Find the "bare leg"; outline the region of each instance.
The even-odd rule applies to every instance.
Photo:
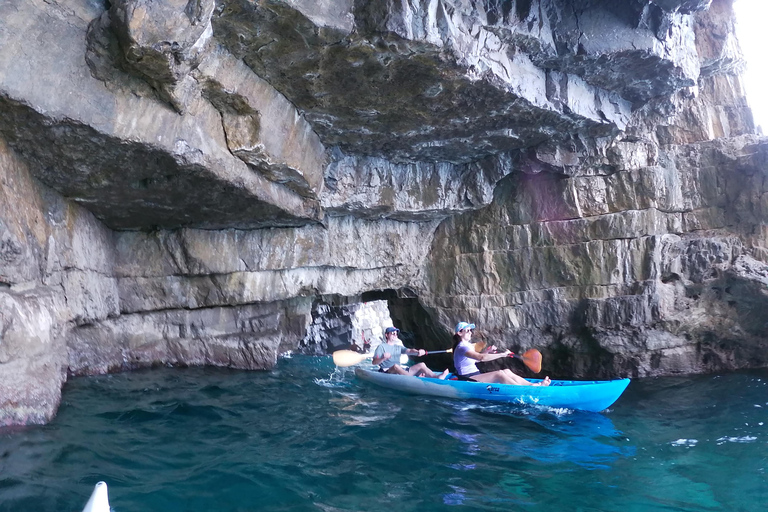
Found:
[[[417,363],[409,368],[408,374],[413,376],[414,375],[420,377],[437,378],[437,375],[433,372],[423,363]]]
[[[518,385],[546,386],[550,386],[550,379],[547,375],[541,382],[536,383],[532,383],[525,379],[517,375],[508,369],[501,370]]]
[[[509,369],[504,369],[473,376],[472,378],[478,382],[497,383],[518,385],[547,386],[551,383],[549,377],[547,377],[540,383],[532,383],[508,370]]]
[[[399,365],[395,364],[386,371],[386,373],[396,374],[403,375],[411,375],[410,373],[406,371]]]
[[[435,378],[438,377],[423,363],[417,363],[409,368],[407,371],[400,366],[396,364],[391,367],[387,370],[387,373],[402,375],[415,376],[423,376]]]
[[[449,372],[448,369],[444,370],[442,373],[438,374],[432,371],[423,363],[418,363],[409,368],[408,373],[410,375],[414,375],[420,377],[435,378],[443,380],[446,378]]]
[[[471,377],[475,381],[488,383],[492,383],[515,384],[501,371],[493,371],[479,374]]]

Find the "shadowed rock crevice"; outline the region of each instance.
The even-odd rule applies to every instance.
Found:
[[[70,119],[50,120],[30,108],[18,105],[0,97],[0,106],[5,114],[0,125],[0,132],[6,134],[9,145],[30,161],[36,177],[66,197],[85,206],[113,229],[139,229],[158,226],[173,227],[192,225],[209,228],[235,227],[246,228],[301,225],[318,218],[319,210],[277,189],[270,189],[269,183],[253,175],[243,175],[237,179],[209,166],[206,157],[201,150],[190,147],[183,139],[176,140],[173,153],[152,145],[126,141],[98,132],[88,125]],[[280,206],[256,198],[268,198],[271,193],[275,202],[284,200]]]
[[[397,290],[391,289],[372,290],[362,294],[362,301],[386,300],[391,317],[393,325],[401,329],[402,333],[400,337],[408,347],[423,348],[429,350],[443,350],[451,346],[451,328],[435,323],[433,315],[425,308],[414,290],[407,288]]]

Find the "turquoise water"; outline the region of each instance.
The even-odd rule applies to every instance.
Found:
[[[81,511],[96,481],[107,481],[112,508],[118,512],[159,511],[435,511],[754,511],[768,508],[768,370],[723,375],[633,381],[618,402],[605,414],[535,409],[415,396],[397,396],[394,392],[356,381],[351,372],[333,375],[331,358],[294,357],[282,360],[272,372],[242,372],[217,369],[165,369],[69,380],[58,416],[48,426],[0,430],[0,511]]]

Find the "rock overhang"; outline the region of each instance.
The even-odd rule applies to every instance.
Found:
[[[443,9],[442,18],[425,3],[389,13],[381,2],[351,4],[343,20],[355,19],[354,30],[340,28],[341,22],[318,27],[310,18],[310,11],[300,2],[280,2],[254,3],[238,0],[219,3],[212,20],[215,38],[299,107],[327,147],[339,147],[346,154],[388,158],[397,163],[419,161],[466,163],[504,152],[529,148],[546,140],[559,139],[567,144],[576,132],[585,132],[610,138],[620,132],[628,122],[633,105],[614,91],[590,85],[580,76],[534,62],[536,48],[546,47],[555,54],[550,32],[534,34],[512,14],[489,25],[486,13],[470,11],[467,2],[438,2],[438,9]],[[653,48],[636,52],[640,56],[657,51]]]
[[[508,167],[496,175],[498,180],[516,168],[527,172],[549,167],[550,155],[593,156],[622,134],[638,104],[694,84],[699,71],[689,13],[707,7],[706,2],[629,3],[534,0],[527,2],[490,2],[481,9],[464,0],[412,3],[405,7],[383,2],[303,2],[227,0],[150,5],[121,0],[102,12],[94,4],[59,26],[29,25],[43,47],[53,48],[46,61],[23,68],[6,59],[5,70],[13,83],[0,84],[0,94],[11,107],[36,104],[37,133],[18,134],[8,121],[2,129],[11,144],[38,164],[36,174],[45,182],[88,208],[115,229],[285,227],[323,222],[324,206],[331,205],[332,213],[420,220],[436,218],[460,210],[446,204],[383,199],[361,209],[333,198],[337,192],[322,190],[341,159],[386,160],[392,172],[407,173],[426,164],[453,169],[453,181],[461,181],[467,166],[492,159]],[[27,91],[18,84],[51,68],[58,52],[70,75]],[[82,48],[87,65],[72,60],[71,48]],[[84,105],[63,100],[74,93],[89,97]],[[8,20],[35,11],[37,4],[28,4]],[[7,47],[17,47],[17,41],[6,31]],[[165,28],[163,16],[180,22]],[[56,4],[69,9],[71,1],[62,0]],[[54,151],[66,145],[79,151]]]
[[[576,132],[611,138],[624,129],[633,110],[649,100],[696,84],[700,70],[689,13],[707,5],[665,5],[666,11],[648,2],[573,2],[550,0],[522,2],[513,9],[502,2],[488,2],[483,9],[465,1],[415,2],[405,7],[384,2],[346,3],[348,11],[318,20],[306,2],[251,2],[236,0],[219,3],[212,20],[216,38],[298,106],[327,146],[339,146],[345,153],[390,158],[397,162],[416,161],[466,162],[504,151],[531,148],[545,140],[568,144]]]
[[[5,112],[4,121],[0,126],[10,145],[28,160],[36,177],[65,197],[85,207],[113,229],[123,230],[176,228],[190,225],[210,229],[233,227],[244,229],[297,226],[321,222],[322,214],[316,201],[309,201],[249,171],[245,165],[233,160],[217,161],[182,139],[177,139],[171,147],[124,139],[96,131],[93,127],[72,119],[52,119],[28,107],[16,105],[0,96],[0,106]]]
[[[85,6],[64,0],[51,7],[59,15],[47,19],[45,4],[11,1],[0,6],[0,24],[9,28],[0,32],[0,71],[0,100],[5,114],[0,118],[0,132],[14,149],[28,160],[36,177],[66,197],[83,205],[113,229],[158,229],[191,226],[213,229],[227,227],[251,228],[300,226],[322,222],[323,215],[316,196],[322,188],[323,146],[288,102],[274,94],[266,98],[258,115],[291,135],[288,140],[304,140],[301,151],[312,155],[302,159],[280,147],[275,152],[267,141],[257,166],[244,160],[229,146],[221,111],[197,94],[184,114],[174,111],[157,88],[153,89],[144,78],[128,74],[119,58],[117,38],[109,30],[110,18],[102,6],[92,3]],[[246,149],[258,148],[262,141],[246,139]],[[236,73],[222,73],[223,90]],[[258,139],[258,129],[244,131]],[[11,30],[21,22],[25,30]]]

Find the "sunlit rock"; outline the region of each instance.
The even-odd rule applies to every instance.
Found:
[[[168,101],[179,111],[185,111],[190,98],[186,96],[194,86],[187,79],[188,73],[197,66],[213,34],[210,18],[215,5],[214,0],[166,0],[160,1],[116,0],[111,3],[109,17],[110,27],[117,37],[122,55],[127,67],[145,79]]]
[[[282,184],[306,197],[317,198],[322,190],[326,156],[325,148],[309,124],[298,113],[292,104],[239,60],[234,58],[224,48],[217,48],[196,69],[194,76],[202,88],[202,93],[221,113],[228,148],[232,153],[271,181]]]

